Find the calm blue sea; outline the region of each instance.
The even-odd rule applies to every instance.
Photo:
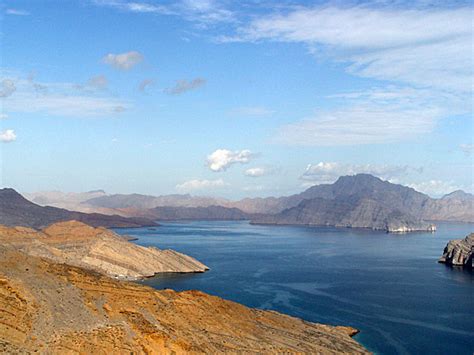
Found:
[[[315,322],[353,326],[362,332],[355,338],[373,352],[383,354],[474,354],[474,273],[447,267],[436,262],[448,240],[463,237],[474,230],[474,224],[439,224],[437,233],[418,233],[399,235],[364,230],[281,226],[255,226],[245,222],[221,222],[188,222],[165,223],[154,230],[142,229],[118,229],[118,233],[136,236],[140,245],[170,248],[191,255],[209,266],[211,270],[203,274],[174,275],[150,279],[143,282],[155,288],[171,288],[177,290],[196,289],[253,307],[275,310]]]

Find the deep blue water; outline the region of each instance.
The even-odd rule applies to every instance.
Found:
[[[362,330],[355,338],[373,352],[385,354],[474,354],[474,273],[447,267],[436,262],[448,240],[463,237],[474,230],[473,224],[439,224],[437,233],[418,233],[399,235],[363,230],[281,226],[254,226],[244,222],[193,222],[164,223],[155,230],[142,229],[118,229],[118,233],[136,236],[140,245],[170,248],[191,255],[209,266],[211,270],[203,274],[186,274],[152,278],[143,282],[155,288],[171,288],[177,290],[196,289],[253,307],[275,310],[315,322],[339,325],[349,325]]]

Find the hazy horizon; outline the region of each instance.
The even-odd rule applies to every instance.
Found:
[[[472,193],[474,183],[472,93],[473,71],[471,2],[409,1],[324,1],[238,2],[203,0],[162,1],[80,0],[44,4],[24,0],[4,1],[0,6],[1,35],[0,96],[1,185],[23,192],[104,190],[108,192],[161,195],[189,193],[198,196],[233,198],[291,195],[313,185],[333,182],[341,175],[369,173],[435,197],[460,189]]]

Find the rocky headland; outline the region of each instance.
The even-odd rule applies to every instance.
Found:
[[[448,265],[464,267],[468,269],[474,269],[474,233],[472,233],[466,237],[467,238],[454,240],[449,241],[444,250],[443,254],[439,260],[440,263],[444,263]]]
[[[152,247],[144,247],[131,243],[124,238],[105,228],[95,228],[76,221],[70,221],[56,223],[40,231],[23,227],[12,227],[0,226],[0,244],[8,245],[28,255],[46,258],[57,263],[62,263],[94,271],[114,278],[134,280],[153,276],[158,273],[190,273],[207,271],[208,267],[191,257],[173,250],[162,250]]]

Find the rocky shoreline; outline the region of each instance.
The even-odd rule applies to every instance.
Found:
[[[132,353],[161,354],[191,353],[195,354],[228,353],[298,354],[305,353],[332,354],[370,354],[365,348],[351,338],[359,331],[350,327],[325,325],[308,322],[272,311],[257,310],[197,291],[176,292],[171,290],[157,290],[141,285],[105,276],[111,274],[100,268],[72,265],[77,263],[70,257],[83,241],[65,240],[67,236],[71,237],[71,228],[82,232],[74,234],[78,239],[102,238],[100,234],[111,233],[101,228],[91,228],[72,221],[69,225],[55,225],[40,232],[27,228],[0,228],[0,344],[0,353],[30,353],[35,352],[53,354],[75,353],[128,354]],[[58,240],[62,241],[61,248],[52,249],[47,240],[57,246]],[[119,237],[107,242],[128,243]],[[25,248],[29,242],[38,252],[32,253],[33,248]],[[117,252],[127,252],[122,247]]]

